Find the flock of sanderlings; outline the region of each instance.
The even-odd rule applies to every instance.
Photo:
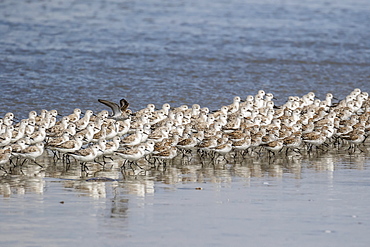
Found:
[[[305,152],[324,150],[331,146],[348,148],[349,152],[363,151],[360,147],[364,142],[370,129],[370,101],[368,93],[355,88],[350,94],[340,101],[333,103],[333,95],[327,92],[325,100],[316,99],[313,91],[301,97],[291,95],[284,105],[275,106],[273,94],[261,90],[255,95],[248,95],[244,101],[239,96],[235,97],[230,105],[223,106],[218,110],[211,113],[207,107],[202,108],[196,103],[190,109],[186,104],[174,109],[167,103],[157,110],[154,104],[148,104],[146,108],[133,112],[129,108],[129,103],[123,98],[119,105],[103,99],[98,101],[112,108],[112,114],[104,110],[95,115],[92,110],[86,110],[83,115],[78,107],[70,115],[59,117],[57,110],[42,110],[40,114],[35,111],[29,112],[28,118],[16,122],[13,113],[9,112],[0,121],[0,169],[6,171],[19,166],[30,160],[39,165],[36,160],[47,150],[50,155],[54,154],[54,160],[61,159],[65,162],[70,162],[71,157],[80,162],[82,168],[87,169],[86,162],[98,162],[98,157],[123,159],[121,168],[137,163],[142,158],[153,164],[183,156],[188,157],[197,154],[201,157],[205,156],[216,162],[228,155],[239,155],[243,158],[248,158],[248,155],[288,155]]]

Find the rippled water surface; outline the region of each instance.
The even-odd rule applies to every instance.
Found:
[[[277,104],[282,104],[291,95],[302,95],[312,91],[321,99],[329,91],[340,100],[356,87],[370,93],[370,2],[365,0],[249,1],[236,0],[158,1],[99,1],[18,1],[2,0],[0,4],[0,116],[11,110],[19,118],[25,118],[30,110],[56,109],[63,115],[71,113],[75,107],[96,112],[107,108],[98,102],[98,98],[116,101],[122,98],[128,99],[133,110],[141,109],[151,102],[159,106],[166,103],[176,106],[196,103],[214,110],[231,103],[234,96],[245,97],[262,89],[275,95]],[[74,166],[67,168],[60,164],[54,165],[45,157],[46,170],[33,166],[0,178],[0,244],[6,246],[112,245],[213,246],[277,245],[308,246],[367,246],[369,241],[370,165],[368,152],[351,155],[346,152],[332,152],[306,157],[271,160],[257,159],[215,166],[203,165],[195,161],[189,164],[175,164],[164,169],[148,169],[143,173],[122,175],[114,162],[113,168],[100,171],[92,166],[90,176],[81,178],[80,168]],[[107,177],[113,181],[93,181],[89,177]]]

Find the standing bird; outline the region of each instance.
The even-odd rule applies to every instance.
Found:
[[[128,118],[129,116],[129,111],[126,109],[130,106],[129,105],[128,101],[123,98],[123,99],[120,100],[120,107],[118,104],[106,100],[98,99],[99,102],[104,104],[108,106],[112,109],[112,115],[108,117],[117,120],[124,120]]]

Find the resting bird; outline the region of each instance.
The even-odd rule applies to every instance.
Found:
[[[111,108],[113,113],[108,117],[117,120],[124,120],[129,118],[130,113],[129,109],[128,111],[127,109],[129,105],[128,101],[123,98],[123,99],[120,100],[120,107],[118,104],[106,100],[98,99],[99,102],[104,104],[110,107]]]

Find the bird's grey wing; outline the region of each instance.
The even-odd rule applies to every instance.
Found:
[[[121,115],[121,111],[119,105],[113,102],[111,102],[106,100],[98,99],[99,102],[104,104],[108,106],[112,109],[113,113],[113,116],[120,115]]]
[[[123,98],[120,100],[121,110],[123,112],[125,112],[129,106],[129,102]]]

